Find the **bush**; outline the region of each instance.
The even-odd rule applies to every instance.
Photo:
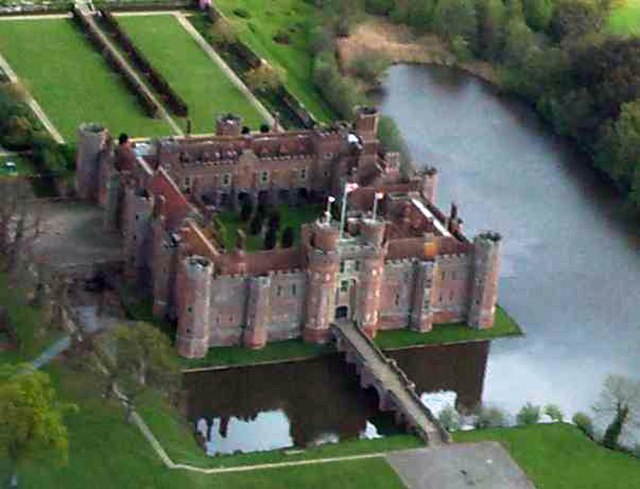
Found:
[[[251,201],[250,198],[245,198],[242,203],[240,214],[240,217],[241,221],[245,222],[249,221],[253,212],[253,206]]]
[[[352,61],[350,68],[354,75],[361,79],[366,83],[376,85],[380,84],[386,73],[387,68],[390,66],[390,60],[384,55],[370,51],[362,54]]]
[[[503,427],[506,423],[505,415],[499,408],[493,407],[486,407],[482,406],[479,411],[475,424],[477,428],[494,428]]]
[[[572,422],[582,431],[589,437],[593,437],[593,423],[590,417],[586,414],[582,412],[576,412],[572,418]]]
[[[274,34],[273,39],[274,41],[279,44],[284,44],[286,45],[291,43],[291,38],[289,32],[285,29],[281,28]]]
[[[289,227],[286,227],[283,232],[281,238],[281,244],[282,248],[289,248],[293,246],[294,240],[294,233],[293,228]]]
[[[264,215],[259,212],[257,212],[253,218],[250,223],[249,231],[251,235],[257,235],[261,232],[263,223],[263,219]]]
[[[517,424],[525,426],[529,425],[533,425],[538,423],[540,418],[540,406],[535,406],[530,403],[526,403],[521,409],[516,416]]]
[[[271,214],[269,218],[268,227],[270,229],[275,229],[276,231],[279,229],[281,221],[281,216],[279,212],[280,211],[274,210]]]
[[[275,248],[277,241],[277,229],[272,227],[270,227],[265,235],[264,244],[264,249],[267,250],[271,250]]]
[[[395,0],[365,0],[365,10],[369,13],[377,15],[388,15],[393,9],[395,5]]]
[[[281,73],[269,64],[263,62],[260,66],[249,71],[246,76],[246,83],[252,90],[260,92],[273,91],[278,90],[283,84]]]
[[[353,116],[353,110],[356,105],[366,105],[365,97],[351,81],[340,74],[333,52],[328,51],[324,51],[314,59],[313,82],[331,106],[342,118],[350,120]]]
[[[544,412],[552,421],[557,422],[563,422],[564,416],[561,410],[557,405],[553,404],[549,404],[544,407]]]
[[[252,17],[251,16],[250,12],[243,8],[237,8],[233,10],[233,14],[239,17],[247,19]]]
[[[229,45],[234,44],[238,41],[237,34],[232,25],[223,18],[220,18],[209,26],[208,32],[210,39],[214,44]]]
[[[452,40],[451,45],[452,51],[458,61],[465,62],[470,60],[473,56],[471,51],[469,48],[468,43],[462,36],[458,35]]]
[[[438,419],[443,428],[449,432],[456,431],[460,429],[460,416],[458,412],[452,406],[448,406],[439,413]]]

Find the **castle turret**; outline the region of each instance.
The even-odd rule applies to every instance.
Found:
[[[379,313],[380,298],[386,250],[383,245],[386,226],[385,221],[365,218],[360,221],[360,238],[374,249],[367,250],[361,260],[361,268],[357,306],[357,318],[360,327],[372,338],[376,336]]]
[[[209,315],[213,264],[206,258],[199,256],[189,256],[180,262],[177,277],[177,303],[178,327],[176,343],[179,355],[188,358],[201,358],[206,355],[209,345]]]
[[[415,283],[412,300],[410,324],[411,329],[420,332],[426,332],[431,330],[433,325],[433,313],[431,309],[431,296],[433,277],[433,264],[428,261],[416,261]],[[425,256],[427,253],[427,247],[433,244],[429,243],[425,248]]]
[[[247,326],[244,332],[243,341],[244,346],[251,348],[261,348],[267,343],[267,326],[270,316],[270,298],[271,278],[268,276],[258,276],[249,278],[249,295],[247,313]]]
[[[474,239],[473,248],[473,280],[468,321],[470,326],[478,328],[490,328],[493,324],[497,299],[500,259],[500,244],[501,236],[497,233],[481,233]]]
[[[421,173],[422,183],[422,196],[431,202],[435,202],[436,197],[437,183],[438,173],[436,168],[432,167],[428,167]]]
[[[378,130],[379,116],[377,109],[370,107],[361,107],[357,113],[355,124],[355,129],[357,133],[365,143],[376,139]]]
[[[150,269],[152,254],[152,229],[151,224],[154,198],[144,189],[137,189],[130,181],[125,187],[123,203],[122,220],[123,250],[125,261],[125,273],[128,278],[133,279],[141,286],[149,286]]]
[[[311,247],[309,251],[307,272],[308,282],[306,312],[306,322],[304,326],[303,335],[304,340],[308,342],[322,343],[327,340],[329,333],[329,327],[335,316],[335,293],[340,261],[337,246],[339,230],[331,224],[318,221],[312,225]]]
[[[80,125],[77,131],[77,136],[78,146],[76,160],[76,190],[80,199],[95,201],[98,199],[98,195],[100,184],[100,176],[101,154],[108,137],[108,132],[102,125],[91,123]]]
[[[242,132],[242,119],[234,114],[229,113],[219,116],[216,120],[216,136],[240,136]]]
[[[175,282],[176,274],[178,250],[178,236],[171,234],[168,236],[164,228],[164,217],[160,215],[153,221],[152,227],[153,229],[153,295],[154,299],[153,308],[154,317],[158,319],[163,319],[172,314],[174,293],[173,286]]]

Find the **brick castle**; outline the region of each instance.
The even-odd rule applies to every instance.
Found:
[[[155,316],[177,321],[177,350],[182,357],[203,357],[212,346],[237,345],[259,348],[269,342],[297,338],[320,343],[328,340],[331,322],[341,319],[352,320],[373,337],[378,330],[406,328],[427,333],[435,323],[464,322],[475,328],[490,328],[494,321],[500,260],[500,235],[482,232],[471,241],[464,236],[455,204],[446,216],[434,204],[438,172],[431,168],[408,175],[401,170],[398,153],[383,152],[376,136],[379,117],[375,109],[360,109],[353,125],[339,124],[329,129],[280,132],[249,133],[242,130],[242,121],[229,114],[216,120],[216,136],[161,139],[136,145],[123,136],[115,143],[106,129],[92,123],[79,127],[76,186],[81,198],[96,201],[104,208],[104,228],[122,232],[125,275],[152,293]],[[337,220],[324,217],[302,226],[296,246],[248,253],[239,238],[237,248],[226,251],[209,224],[219,209],[236,208],[242,200],[296,206],[337,197],[339,207],[346,183],[358,183],[358,188],[350,193],[343,233]],[[377,193],[377,216],[371,213]]]

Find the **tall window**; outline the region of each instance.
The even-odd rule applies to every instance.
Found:
[[[340,286],[340,291],[343,292],[347,292],[349,289],[349,281],[347,280],[342,280]]]
[[[267,183],[269,178],[269,174],[268,171],[262,171],[260,174],[260,182],[261,184],[265,184]]]
[[[227,186],[230,185],[231,179],[231,175],[227,173],[226,173],[222,175],[222,184],[223,186]]]
[[[300,168],[299,176],[300,180],[305,181],[306,181],[307,177],[307,170],[306,168],[302,168],[301,170]]]

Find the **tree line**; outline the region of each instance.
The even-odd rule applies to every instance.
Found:
[[[461,62],[476,59],[490,62],[497,70],[501,87],[524,98],[549,122],[558,134],[571,138],[590,156],[594,164],[608,176],[628,197],[628,201],[636,210],[640,209],[640,38],[613,36],[606,31],[607,20],[617,0],[359,0],[352,2],[340,2],[336,0],[314,0],[323,12],[322,20],[311,35],[317,49],[314,76],[316,84],[339,114],[345,118],[355,104],[362,103],[362,94],[342,76],[335,55],[335,37],[348,34],[351,25],[363,11],[389,17],[392,21],[409,25],[418,33],[433,32],[448,41],[452,51]]]

